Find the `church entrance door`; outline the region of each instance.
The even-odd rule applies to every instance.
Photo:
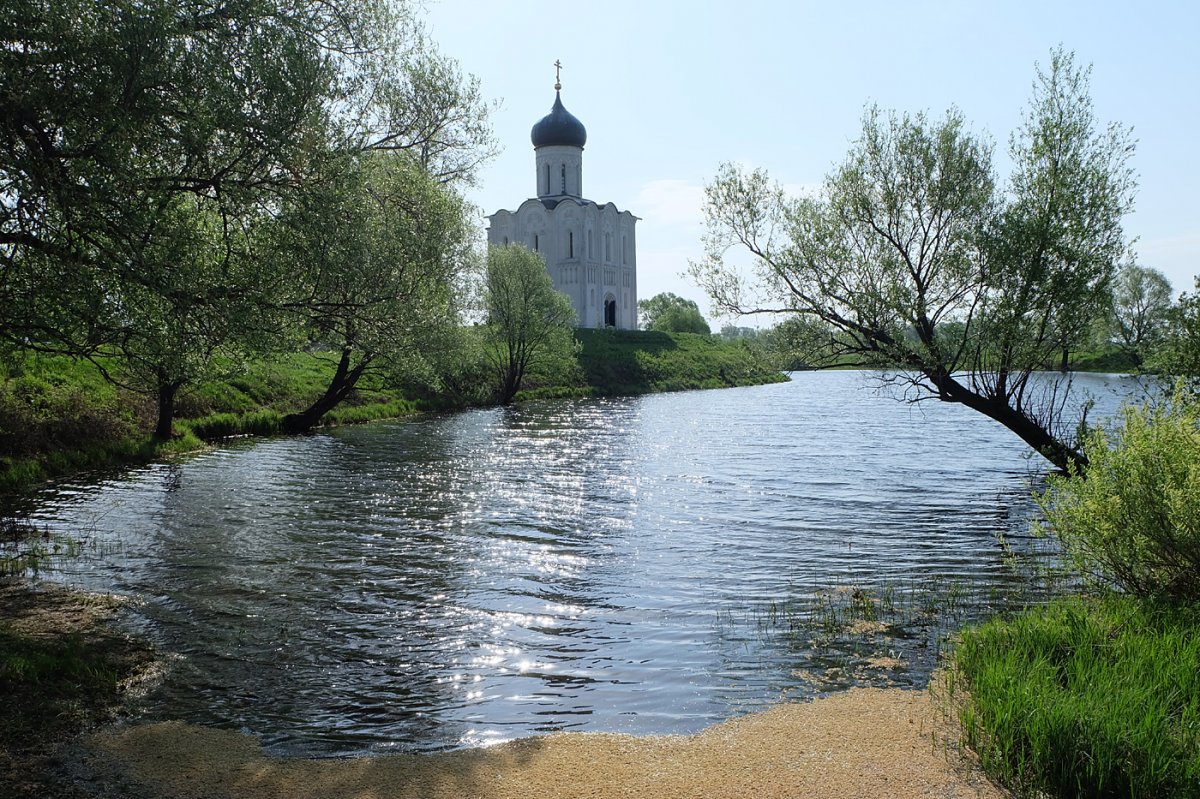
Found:
[[[604,309],[604,327],[616,327],[616,305],[615,298],[611,295],[605,298]]]

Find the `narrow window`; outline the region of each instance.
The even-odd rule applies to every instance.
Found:
[[[605,238],[604,242],[605,246],[605,261],[610,263],[611,259],[611,233],[605,233]]]
[[[544,169],[545,175],[545,187],[543,193],[548,195],[550,192],[550,169],[549,164],[546,164]]]
[[[534,234],[534,251],[539,251],[539,238],[538,234]]]
[[[573,232],[569,231],[568,234],[568,258],[574,258],[573,247]]]
[[[506,247],[509,243],[509,239],[506,235],[503,239],[503,243]]]
[[[561,193],[566,195],[566,172],[565,163],[561,167]]]
[[[590,229],[587,232],[587,256],[589,259],[594,258],[593,233]]]

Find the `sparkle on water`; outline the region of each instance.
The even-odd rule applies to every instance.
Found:
[[[177,463],[150,465],[98,483],[60,486],[44,495],[32,520],[64,535],[84,535],[88,551],[52,577],[91,589],[124,592],[143,600],[126,622],[179,658],[165,684],[145,700],[148,718],[175,718],[252,732],[277,753],[335,755],[486,744],[552,730],[688,733],[737,714],[855,684],[921,685],[927,679],[947,624],[985,615],[1027,596],[1028,582],[1007,564],[1006,551],[1031,549],[1029,488],[1043,468],[1011,433],[961,407],[938,404],[905,405],[878,393],[867,374],[799,373],[791,384],[622,399],[538,403],[335,430],[311,436],[235,443]],[[1077,379],[1109,413],[1131,388],[1121,379],[1090,376]]]

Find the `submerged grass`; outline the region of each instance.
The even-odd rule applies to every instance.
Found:
[[[857,686],[885,687],[890,686],[923,687],[962,625],[1046,600],[1057,585],[1016,579],[986,583],[930,577],[901,580],[882,579],[835,586],[793,587],[778,600],[750,605],[742,610],[721,609],[716,615],[717,634],[731,643],[739,641],[776,652],[775,662],[794,662],[792,676],[801,678],[811,689],[820,693]]]
[[[970,693],[959,712],[968,744],[978,752],[985,767],[1021,796],[1140,797],[1200,797],[1200,609],[1148,605],[1122,595],[1089,599],[1065,598],[1008,619],[997,619],[962,633],[955,653],[953,679]]]
[[[26,583],[0,579],[0,693],[5,699],[0,705],[0,797],[70,797],[86,795],[58,780],[59,747],[77,733],[111,717],[124,700],[130,686],[148,676],[154,653],[144,644],[117,633],[105,623],[119,605],[113,598],[79,594],[59,589],[34,590]]]

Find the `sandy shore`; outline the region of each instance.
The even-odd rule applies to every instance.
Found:
[[[928,693],[895,689],[856,689],[810,703],[785,705],[720,724],[694,736],[636,737],[622,735],[565,733],[525,739],[498,746],[433,755],[401,755],[341,760],[278,759],[265,756],[255,739],[233,732],[212,730],[176,722],[120,728],[89,737],[86,747],[148,792],[172,799],[529,799],[710,797],[820,797],[827,799],[846,797],[1005,797],[961,757],[953,743],[953,731]]]

